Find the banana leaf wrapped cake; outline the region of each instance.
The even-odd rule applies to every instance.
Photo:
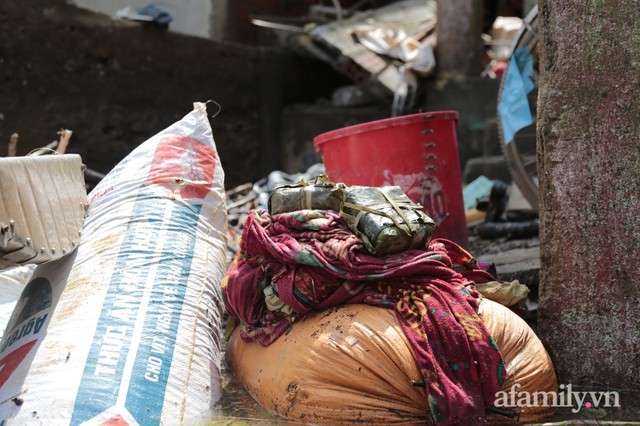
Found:
[[[423,211],[421,206],[410,199],[399,186],[370,187],[366,186],[346,186],[340,183],[335,184],[323,180],[317,179],[312,183],[301,182],[295,185],[287,185],[276,188],[269,197],[269,211],[271,215],[288,212],[311,209],[338,211],[351,230],[361,238],[366,249],[371,253],[377,255],[385,255],[416,248],[425,247],[435,229],[435,222]]]
[[[422,206],[413,202],[402,190],[399,186],[369,187],[361,186],[351,186],[346,192],[345,200],[341,214],[352,231],[361,237],[365,246],[370,253],[377,255],[385,255],[416,248],[425,247],[435,229],[435,223],[427,214],[422,211]]]
[[[326,182],[318,179],[311,183],[301,182],[294,185],[283,185],[278,187],[271,193],[268,203],[268,208],[270,215],[308,209],[341,211],[345,196],[345,185]]]

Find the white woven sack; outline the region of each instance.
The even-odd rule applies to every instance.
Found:
[[[38,267],[17,305],[0,348],[0,423],[59,425],[101,424],[154,425],[203,424],[213,415],[211,406],[221,397],[220,363],[222,354],[220,330],[223,310],[219,285],[226,268],[226,212],[223,174],[204,104],[195,102],[193,112],[142,144],[113,169],[89,195],[89,207],[79,247],[71,256]]]

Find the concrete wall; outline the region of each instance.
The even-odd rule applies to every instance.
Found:
[[[285,107],[282,113],[282,152],[283,170],[289,173],[303,172],[312,165],[322,161],[322,157],[315,149],[313,142],[314,137],[322,133],[336,129],[389,117],[389,108],[377,106],[350,108],[337,108],[330,105],[314,104],[295,104]]]
[[[18,155],[23,155],[58,138],[56,132],[63,127],[74,131],[67,151],[80,154],[88,167],[105,174],[135,147],[189,112],[194,101],[214,100],[223,107],[218,115],[216,105],[211,104],[213,134],[225,169],[228,187],[258,180],[274,170],[282,170],[289,158],[283,156],[282,130],[293,126],[281,112],[288,104],[313,103],[318,99],[330,97],[334,87],[345,84],[346,79],[321,62],[288,54],[281,50],[218,42],[118,20],[69,4],[64,0],[25,0],[21,2],[0,2],[0,105],[0,156],[6,155],[6,146],[12,133],[19,132]],[[309,141],[309,133],[320,127],[306,127],[294,136],[306,135],[302,143]],[[339,124],[348,120],[349,112],[341,112]],[[299,116],[293,116],[293,120],[302,123]]]
[[[171,15],[174,19],[169,25],[170,30],[180,33],[217,40],[221,40],[224,33],[224,27],[226,23],[226,14],[227,0],[163,0],[152,2],[145,0],[72,0],[77,6],[108,15],[117,20],[116,11],[126,7],[131,7],[134,11],[151,3]]]
[[[464,79],[455,79],[447,80],[433,79],[428,82],[426,89],[426,98],[422,105],[422,111],[456,110],[459,114],[458,129],[457,135],[461,166],[461,170],[464,170],[465,165],[470,159],[484,156],[501,155],[497,129],[494,122],[497,114],[497,99],[500,80],[476,77],[471,77]],[[506,164],[504,164],[505,173],[491,173],[490,178],[509,178]]]
[[[230,186],[262,177],[266,171],[259,167],[261,155],[259,111],[266,109],[260,103],[269,100],[260,96],[262,89],[263,64],[273,58],[263,59],[263,52],[249,47],[217,43],[203,39],[112,20],[98,14],[66,4],[63,0],[27,0],[20,2],[0,2],[0,47],[2,65],[0,71],[0,155],[6,155],[4,147],[11,133],[19,132],[18,155],[23,155],[54,140],[59,129],[66,128],[74,131],[68,151],[80,154],[89,168],[106,173],[136,146],[188,113],[194,101],[216,100],[223,110],[211,120],[214,135]],[[218,111],[213,104],[210,109],[212,115]]]
[[[538,161],[540,185],[541,239],[541,271],[539,328],[556,367],[561,383],[604,384],[616,388],[640,388],[640,269],[637,264],[640,251],[640,106],[637,98],[640,85],[640,10],[636,3],[613,0],[582,2],[561,2],[541,0],[539,16],[540,85],[538,107]]]

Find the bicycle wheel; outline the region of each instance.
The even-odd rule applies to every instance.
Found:
[[[539,196],[538,191],[536,141],[536,111],[538,91],[538,56],[537,47],[538,35],[537,6],[534,6],[525,19],[522,27],[516,36],[512,46],[510,58],[519,51],[530,56],[532,70],[529,76],[533,82],[533,89],[526,94],[529,111],[531,115],[531,124],[519,128],[514,132],[507,129],[502,121],[511,119],[498,108],[498,127],[502,150],[514,181],[533,209],[538,210]],[[506,80],[509,73],[509,68],[515,66],[514,62],[510,60],[501,80],[498,96],[498,105],[502,104],[513,88]]]

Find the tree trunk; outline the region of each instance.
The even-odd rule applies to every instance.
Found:
[[[575,2],[548,0],[539,0],[539,18],[540,86],[538,104],[538,167],[540,184],[541,242],[541,277],[539,321],[541,336],[551,354],[561,383],[605,384],[615,388],[640,388],[640,269],[637,264],[640,253],[640,112],[640,9],[636,2],[613,0]]]
[[[484,1],[454,0],[437,0],[437,42],[436,61],[439,77],[445,79],[454,78],[461,78],[480,75],[482,68],[482,44],[481,37],[483,26]]]

